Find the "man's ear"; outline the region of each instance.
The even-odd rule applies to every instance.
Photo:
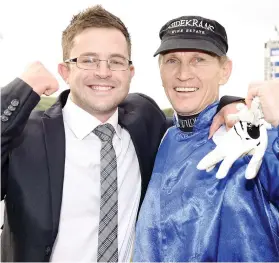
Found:
[[[63,63],[59,63],[58,66],[58,71],[60,75],[67,84],[68,84],[68,80],[70,72],[70,69],[67,64]]]
[[[219,85],[223,85],[226,84],[230,77],[232,70],[232,61],[229,59],[228,59],[222,63],[221,68],[222,66],[221,77],[219,83]]]
[[[131,75],[130,74],[132,80],[132,78],[133,78],[135,73],[135,69],[134,65],[130,65],[129,68]]]

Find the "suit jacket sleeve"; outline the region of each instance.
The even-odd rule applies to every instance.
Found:
[[[219,104],[217,108],[217,112],[218,112],[224,107],[232,103],[238,102],[242,102],[245,103],[245,99],[241,97],[231,96],[225,96],[221,97]]]
[[[6,193],[6,188],[8,176],[9,156],[10,151],[13,149],[13,142],[22,132],[32,111],[40,100],[40,96],[32,90],[30,86],[23,81],[21,79],[17,78],[6,86],[1,89],[1,200],[3,199]]]

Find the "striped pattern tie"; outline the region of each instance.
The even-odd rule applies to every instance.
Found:
[[[112,140],[115,133],[114,127],[110,124],[99,125],[99,126],[95,128],[93,132],[99,137],[102,143],[100,156],[101,158],[101,190],[100,213],[99,226],[98,247],[98,251],[97,262],[118,262],[118,203],[117,180],[117,169],[116,156],[115,151],[112,144]]]

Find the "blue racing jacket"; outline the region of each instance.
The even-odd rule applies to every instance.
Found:
[[[278,129],[268,129],[269,143],[260,169],[256,178],[251,180],[245,179],[245,170],[252,156],[244,156],[236,161],[225,178],[220,180],[215,178],[220,162],[211,172],[201,171],[196,168],[200,160],[217,146],[212,139],[208,140],[209,129],[217,108],[217,103],[207,107],[199,116],[195,124],[193,132],[187,133],[174,126],[169,129],[159,148],[152,176],[139,216],[136,228],[135,248],[133,261],[155,262],[188,261],[208,262],[227,261],[231,262],[238,261],[242,262],[247,261],[279,261],[279,146]]]

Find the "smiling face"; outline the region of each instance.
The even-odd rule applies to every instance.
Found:
[[[89,70],[79,68],[75,62],[68,65],[63,63],[59,65],[59,71],[64,80],[68,83],[71,91],[71,97],[73,102],[94,116],[102,121],[107,120],[115,111],[118,106],[125,98],[128,94],[131,80],[134,74],[134,67],[130,64],[127,70],[117,71],[110,70],[106,61],[101,61],[98,68]],[[74,38],[74,44],[70,54],[70,58],[76,58],[82,56],[90,56],[102,60],[111,59],[114,63],[118,61],[118,58],[124,58],[129,59],[128,45],[125,37],[120,30],[113,28],[88,28],[83,31]]]
[[[230,75],[232,64],[228,59],[224,60],[220,58],[203,52],[195,51],[179,51],[177,52],[170,52],[164,55],[160,59],[160,71],[162,82],[165,92],[175,111],[180,115],[184,116],[193,115],[199,113],[209,105],[218,100],[220,86],[226,83]]]

